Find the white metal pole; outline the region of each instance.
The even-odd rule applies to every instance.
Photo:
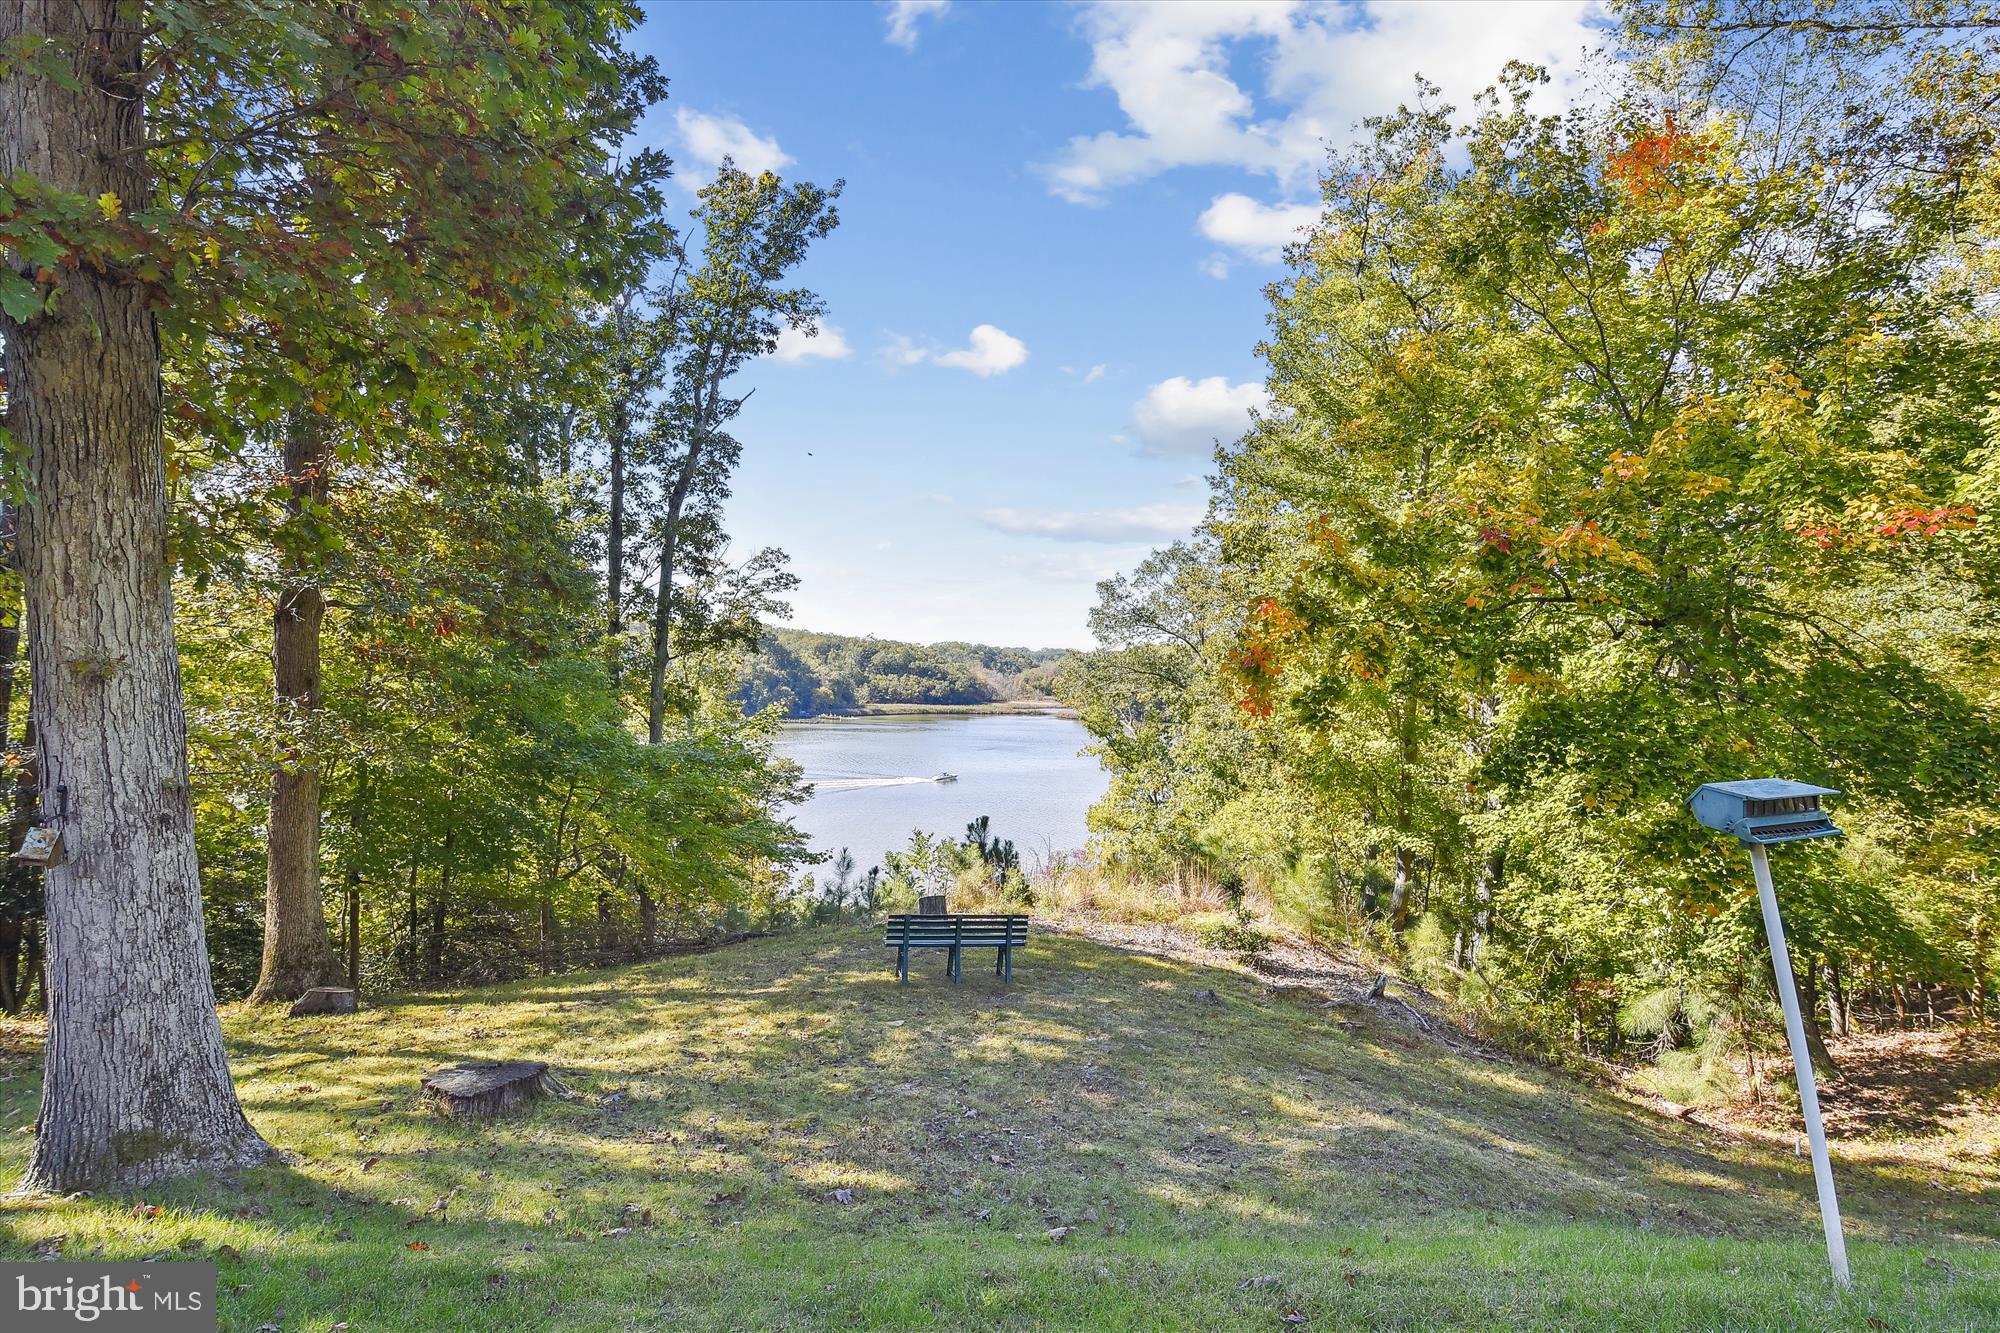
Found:
[[[1774,967],[1774,971],[1795,1070],[1803,1115],[1806,1123],[1828,1255],[1833,1275],[1844,1288],[1851,1284],[1828,1147],[1823,1126],[1814,1073],[1807,1045],[1786,941],[1769,866],[1767,848],[1753,843],[1749,850]]]

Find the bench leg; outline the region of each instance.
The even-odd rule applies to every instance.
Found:
[[[1003,946],[996,950],[996,958],[995,973],[996,977],[1002,975],[1002,966],[1006,951],[1005,947]]]
[[[1004,980],[1011,984],[1011,945],[1003,948],[1002,952],[1004,963]]]
[[[948,971],[955,985],[962,983],[962,955],[960,947],[954,946],[950,952]]]
[[[898,968],[899,976],[899,984],[907,985],[908,981],[909,955],[910,951],[906,944],[900,947]]]

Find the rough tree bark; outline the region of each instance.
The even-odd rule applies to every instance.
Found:
[[[267,843],[267,879],[263,950],[259,978],[249,997],[251,1003],[288,1003],[313,988],[337,981],[341,969],[325,919],[320,877],[321,765],[309,745],[294,743],[272,775]],[[324,593],[300,557],[279,543],[281,584],[273,619],[274,700],[287,725],[308,728],[320,708],[321,640],[325,609]],[[325,424],[303,407],[292,414],[283,447],[287,516],[294,520],[328,500],[331,456]]]
[[[160,345],[143,287],[87,264],[65,273],[53,311],[4,325],[9,417],[30,494],[19,536],[45,809],[59,814],[69,862],[47,872],[47,995],[50,1017],[40,1114],[24,1190],[130,1188],[198,1169],[256,1164],[270,1152],[241,1112],[226,1063],[204,936],[167,552]],[[138,206],[151,200],[143,142],[142,5],[111,0],[15,0],[0,6],[0,44],[47,38],[76,75],[72,88],[18,65],[0,82],[0,177],[23,173],[56,190]],[[67,815],[51,794],[67,790]]]

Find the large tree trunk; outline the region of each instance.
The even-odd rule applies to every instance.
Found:
[[[55,1191],[135,1187],[199,1169],[257,1164],[270,1152],[243,1115],[229,1075],[216,1009],[203,927],[167,550],[160,345],[142,285],[84,264],[62,275],[60,300],[49,314],[3,324],[9,425],[24,465],[28,495],[19,538],[45,809],[59,816],[69,862],[47,872],[47,996],[50,1018],[40,1116],[23,1188]],[[141,208],[152,201],[143,146],[142,5],[111,0],[16,0],[0,5],[0,44],[53,38],[51,51],[74,67],[73,88],[16,63],[0,86],[0,177],[23,173],[56,190]]]
[[[321,766],[307,736],[303,743],[295,741],[272,776],[267,838],[267,882],[263,952],[259,978],[249,997],[252,1003],[290,1002],[314,987],[335,983],[341,971],[325,918],[320,875]],[[274,693],[282,725],[307,733],[320,709],[321,636],[326,603],[321,589],[290,543],[279,543],[280,588],[273,621]],[[283,449],[288,518],[295,520],[327,503],[331,457],[325,423],[303,407],[292,414]]]

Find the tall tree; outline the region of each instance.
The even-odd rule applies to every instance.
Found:
[[[321,902],[318,830],[324,757],[315,744],[326,557],[341,541],[326,505],[328,478],[343,454],[394,453],[449,412],[479,381],[569,314],[576,296],[631,280],[656,253],[661,228],[650,219],[666,160],[652,152],[614,163],[609,151],[663,89],[650,62],[627,58],[615,48],[621,5],[540,6],[504,14],[453,4],[411,11],[349,4],[308,11],[292,33],[291,59],[274,72],[285,130],[242,152],[225,190],[188,185],[206,209],[237,224],[260,208],[284,219],[286,245],[308,248],[319,262],[303,279],[240,290],[236,324],[261,329],[267,337],[239,343],[205,376],[254,412],[268,410],[257,385],[292,386],[269,428],[282,438],[278,520],[270,536],[275,574],[272,660],[278,723],[292,734],[271,776],[265,962],[251,1000],[285,1000],[338,974]]]
[[[671,284],[660,302],[672,326],[676,359],[669,396],[657,432],[661,463],[655,530],[658,561],[652,620],[647,734],[654,745],[664,739],[677,570],[687,557],[692,525],[699,515],[714,517],[741,449],[724,429],[745,401],[724,392],[734,376],[755,358],[770,353],[784,327],[813,331],[824,304],[811,290],[783,285],[813,244],[839,224],[835,204],[843,183],[825,189],[806,181],[788,186],[769,171],[753,177],[725,159],[694,210],[701,246],[699,267]]]
[[[223,1050],[203,929],[168,558],[160,334],[142,275],[112,263],[38,261],[13,230],[7,283],[0,289],[10,430],[28,500],[19,531],[44,808],[58,821],[69,859],[46,873],[50,1027],[38,1127],[24,1185],[49,1191],[136,1185],[191,1169],[255,1164],[269,1152],[240,1109]],[[19,218],[25,196],[47,217],[115,219],[152,199],[146,137],[145,7],[130,0],[30,0],[0,7],[0,42],[14,57],[0,85],[0,167]]]

